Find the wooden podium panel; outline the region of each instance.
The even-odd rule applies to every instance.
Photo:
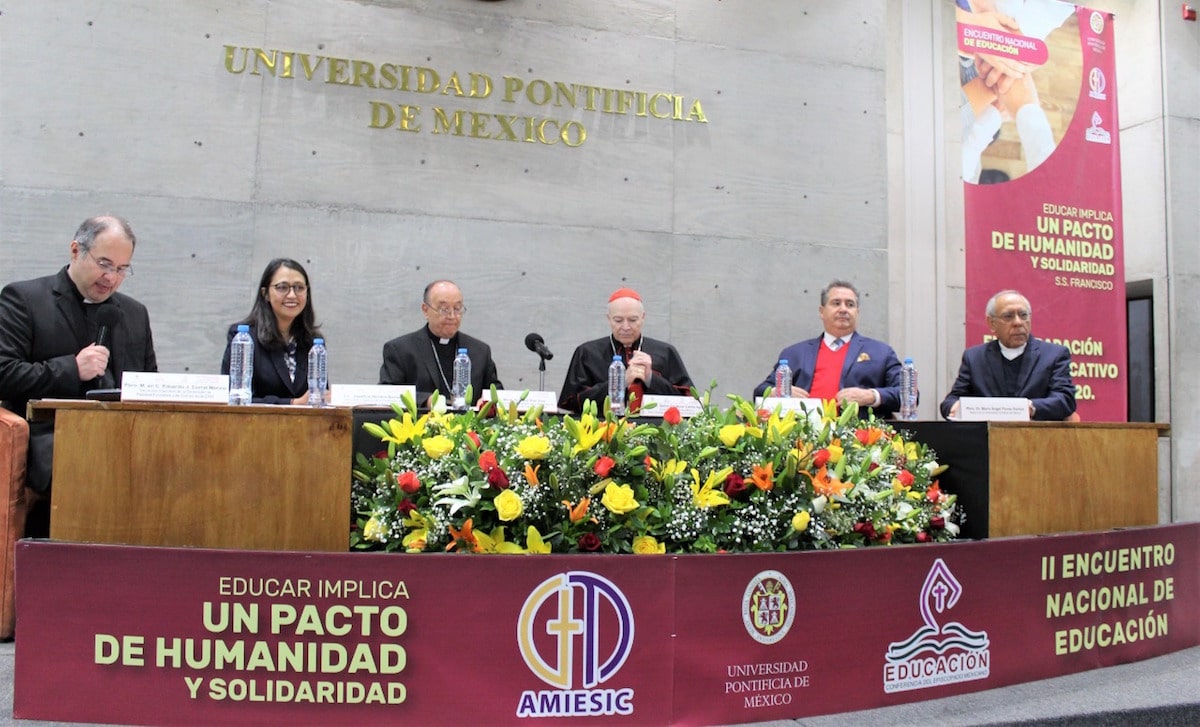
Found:
[[[950,467],[940,478],[944,490],[955,494],[968,519],[962,529],[962,537],[980,538],[1087,531],[1158,524],[1158,437],[1168,430],[1167,425],[1147,423],[968,422],[905,422],[899,426],[912,432],[916,439],[934,448],[939,462]]]
[[[50,410],[55,420],[51,537],[56,540],[164,546],[187,546],[265,550],[347,551],[350,501],[351,409],[253,405],[249,406],[73,401],[43,401],[30,404],[35,416]]]

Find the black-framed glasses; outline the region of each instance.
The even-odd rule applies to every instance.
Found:
[[[269,286],[282,296],[286,296],[289,292],[293,292],[298,296],[306,294],[308,287],[306,284],[298,283],[291,284],[283,282]]]
[[[98,258],[90,254],[90,250],[85,250],[84,255],[90,257],[97,267],[101,269],[103,273],[122,277],[133,276],[133,270],[130,264],[119,266],[115,265],[112,261],[106,258]]]

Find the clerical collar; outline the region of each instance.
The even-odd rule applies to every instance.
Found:
[[[1004,358],[1011,361],[1022,355],[1025,351],[1027,347],[1027,343],[1015,348],[1010,348],[1005,346],[997,341],[1001,352]]]
[[[625,350],[641,351],[643,338],[641,335],[637,340],[636,345],[632,346],[627,346],[619,341],[614,336],[610,334],[610,343],[614,356],[619,353],[623,355]]]
[[[834,342],[840,340],[843,342],[838,346],[848,343],[853,334],[844,338],[838,337],[826,332],[824,334],[824,342],[830,349],[834,349]]]
[[[432,341],[440,345],[449,345],[457,339],[457,333],[453,336],[449,338],[441,338],[434,334],[427,324],[425,328],[427,334]]]

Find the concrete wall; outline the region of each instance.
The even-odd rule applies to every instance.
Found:
[[[227,325],[247,312],[262,266],[275,255],[297,257],[311,272],[314,305],[329,341],[333,382],[375,383],[383,341],[421,326],[420,289],[433,278],[452,277],[461,284],[469,311],[462,328],[492,343],[502,380],[511,388],[536,386],[536,357],[522,346],[526,332],[539,331],[557,355],[547,368],[547,388],[558,389],[574,345],[606,333],[605,300],[621,284],[638,288],[648,303],[646,334],[676,343],[697,383],[748,395],[785,344],[818,333],[817,293],[833,276],[853,278],[864,292],[863,331],[885,337],[888,322],[884,97],[884,2],[840,4],[778,0],[738,3],[625,0],[348,2],[344,0],[201,0],[170,5],[130,0],[16,0],[0,16],[1,279],[44,275],[65,262],[70,235],[83,217],[103,210],[125,214],[140,237],[133,276],[122,289],[149,305],[162,370],[217,372]],[[504,101],[499,88],[487,99],[393,91],[302,80],[225,69],[225,44],[433,68],[442,76],[483,72],[499,84],[504,76],[681,95],[701,102],[707,124]],[[433,134],[433,107],[580,122],[588,137],[578,148]],[[419,106],[420,133],[369,128],[375,101]]]

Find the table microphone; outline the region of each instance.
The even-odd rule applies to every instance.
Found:
[[[553,358],[553,353],[547,348],[541,335],[534,333],[529,333],[525,339],[525,344],[528,349],[536,353],[544,360],[549,360]]]

